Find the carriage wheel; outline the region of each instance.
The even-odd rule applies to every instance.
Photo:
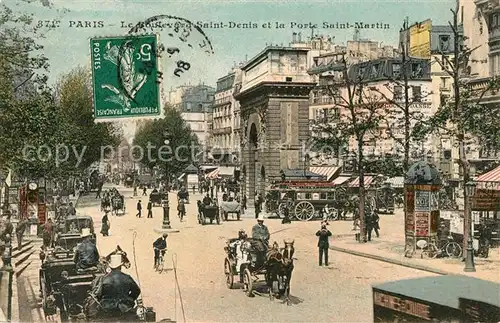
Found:
[[[224,266],[224,269],[226,277],[226,285],[228,289],[232,289],[234,282],[234,276],[232,271],[232,267],[228,259],[226,258]]]
[[[277,214],[280,217],[284,217],[284,212],[286,205],[285,203],[280,203],[278,207]]]
[[[308,221],[312,219],[314,215],[314,207],[310,202],[304,201],[300,201],[295,207],[295,215],[298,220],[303,221]]]
[[[247,267],[244,272],[244,287],[245,293],[248,297],[252,297],[253,295],[253,282],[250,270]]]

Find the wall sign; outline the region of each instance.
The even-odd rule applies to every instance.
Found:
[[[415,194],[415,211],[429,211],[430,209],[430,192],[426,191],[416,191]]]
[[[396,311],[417,317],[427,320],[431,320],[430,313],[430,306],[425,304],[419,303],[408,299],[404,299],[400,298],[387,294],[379,292],[374,291],[373,295],[374,299],[374,304],[380,306]]]

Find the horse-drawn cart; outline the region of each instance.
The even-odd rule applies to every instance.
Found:
[[[220,208],[224,221],[228,221],[229,214],[231,214],[233,219],[234,219],[234,215],[236,214],[236,220],[240,220],[241,211],[240,204],[236,201],[225,201],[221,202]]]
[[[162,205],[162,201],[166,200],[166,194],[168,193],[162,192],[155,191],[151,192],[149,197],[151,202],[153,206],[160,206]]]
[[[210,222],[211,225],[215,219],[218,225],[219,224],[221,223],[221,218],[219,210],[219,206],[215,205],[202,205],[202,203],[198,213],[198,223],[205,225],[208,219]]]

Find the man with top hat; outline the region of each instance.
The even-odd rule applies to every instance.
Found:
[[[261,257],[259,264],[264,260],[262,258],[267,251],[269,243],[270,234],[268,229],[266,225],[264,225],[264,217],[261,213],[257,219],[257,224],[253,226],[252,231],[252,238],[255,244],[255,248],[260,252],[259,254]]]
[[[82,228],[82,234],[83,240],[76,248],[74,259],[76,266],[77,270],[84,270],[93,267],[97,266],[99,262],[99,254],[96,246],[91,239],[91,232],[90,228]]]
[[[101,306],[103,316],[108,317],[117,317],[124,318],[125,314],[135,315],[134,309],[136,300],[142,291],[132,277],[126,274],[121,271],[122,261],[122,257],[119,253],[115,255],[111,255],[109,265],[111,271],[100,280],[101,287],[98,291],[96,296]]]

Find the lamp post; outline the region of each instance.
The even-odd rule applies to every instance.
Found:
[[[465,210],[464,218],[466,215],[468,219],[468,227],[467,246],[464,272],[476,272],[474,261],[473,235],[472,228],[472,218],[471,205],[472,197],[474,196],[476,187],[476,183],[470,181],[465,184],[466,190],[465,189],[467,196],[464,198],[468,199],[469,203],[467,203],[468,207]]]
[[[172,228],[170,224],[169,214],[170,210],[169,201],[169,191],[168,189],[165,195],[165,199],[162,206],[163,210],[163,220],[161,229],[155,229],[156,232],[163,233],[179,232],[179,230],[173,229]],[[165,146],[170,144],[170,139],[169,141],[170,136],[168,132],[164,132],[163,134],[166,139],[164,141]],[[166,164],[165,172],[167,179],[167,185],[169,185],[169,181],[168,164]]]

